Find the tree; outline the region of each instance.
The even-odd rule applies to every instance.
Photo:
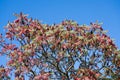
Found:
[[[0,76],[1,80],[6,80],[11,79],[10,76],[14,76],[16,80],[25,80],[25,78],[31,80],[84,80],[119,80],[120,78],[120,52],[114,43],[112,39],[108,36],[107,36],[105,32],[99,23],[90,23],[90,25],[89,26],[85,25],[80,25],[75,22],[76,21],[68,20],[62,21],[61,23],[52,25],[44,24],[41,23],[37,20],[33,20],[32,18],[28,19],[26,15],[20,13],[20,15],[16,15],[17,19],[11,23],[9,22],[5,28],[6,30],[5,38],[2,34],[0,36],[1,56],[5,55],[8,57],[8,61],[5,66],[1,65],[0,72]]]

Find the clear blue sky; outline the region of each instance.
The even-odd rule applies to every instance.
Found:
[[[72,19],[76,21],[80,24],[89,24],[90,22],[94,22],[97,20],[104,23],[103,26],[104,29],[109,31],[109,33],[108,33],[111,37],[115,39],[116,44],[120,47],[120,0],[0,0],[0,28],[1,26],[0,32],[3,32],[3,26],[5,26],[6,25],[8,21],[12,21],[16,18],[13,15],[13,13],[18,13],[22,12],[26,14],[29,14],[29,17],[32,17],[40,20],[44,23],[52,24],[53,23],[58,23],[65,19]]]
[[[42,21],[44,23],[52,24],[53,23],[58,23],[65,19],[71,19],[76,21],[80,24],[88,24],[88,26],[90,22],[94,22],[97,20],[104,23],[103,26],[104,29],[109,31],[108,34],[109,36],[110,34],[111,38],[114,38],[117,45],[118,46],[120,47],[120,0],[0,0],[0,32],[4,33],[3,28],[7,23],[9,21],[13,22],[12,21],[16,18],[13,15],[13,13],[18,13],[22,12],[26,14],[29,14],[29,17],[33,17],[34,19],[38,19]]]

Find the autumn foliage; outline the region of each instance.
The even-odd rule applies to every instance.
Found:
[[[10,23],[10,21],[5,27],[6,33],[0,35],[0,45],[1,47],[0,52],[1,56],[5,55],[8,59],[8,61],[5,65],[1,65],[0,70],[0,76],[1,80],[14,80],[26,80],[119,80],[120,78],[120,52],[117,47],[114,43],[112,39],[108,36],[99,23],[90,23],[90,25],[80,25],[74,21],[70,20],[65,20],[58,24],[49,25],[40,23],[38,20],[33,20],[32,18],[28,19],[26,15],[20,13],[20,15],[16,14],[17,18],[17,19]],[[10,77],[12,76],[13,78]]]

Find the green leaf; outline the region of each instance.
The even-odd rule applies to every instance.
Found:
[[[104,34],[105,34],[109,31],[105,30],[101,32],[103,33]]]
[[[81,39],[85,38],[82,36],[77,37],[80,39]]]
[[[120,54],[118,54],[117,57],[120,58]]]

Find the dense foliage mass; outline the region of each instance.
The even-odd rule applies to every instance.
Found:
[[[90,25],[89,26],[85,25],[80,25],[75,22],[76,21],[68,20],[62,21],[61,23],[52,25],[42,24],[37,20],[33,20],[32,18],[28,19],[27,16],[20,13],[20,15],[16,15],[17,19],[11,23],[9,22],[7,26],[5,26],[6,32],[5,37],[1,33],[0,38],[0,45],[1,47],[0,52],[1,56],[7,56],[8,60],[8,61],[5,66],[1,65],[0,70],[0,76],[1,80],[10,80],[14,78],[16,80],[119,80],[120,78],[120,51],[119,51],[111,38],[104,33],[106,33],[103,29],[99,23],[90,23]],[[13,78],[10,77],[12,76]]]

